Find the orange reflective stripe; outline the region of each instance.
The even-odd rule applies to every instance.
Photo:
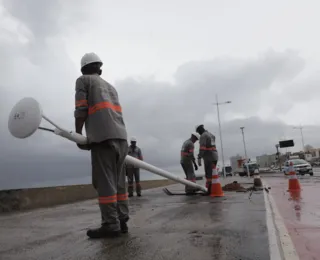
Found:
[[[218,179],[218,175],[213,175],[212,179]]]
[[[190,154],[187,152],[181,152],[181,153],[182,156],[186,156]]]
[[[123,201],[128,200],[128,195],[126,194],[117,194],[117,201]]]
[[[107,102],[100,102],[93,106],[89,107],[89,108],[88,114],[93,114],[102,109],[103,109],[107,108],[117,112],[122,112],[122,110],[121,106],[112,104],[113,103]]]
[[[115,195],[111,195],[113,196],[109,196],[99,197],[99,203],[102,204],[107,204],[116,203],[117,201],[117,196]]]
[[[76,107],[81,107],[86,106],[87,108],[88,105],[87,100],[80,100],[76,101]]]
[[[201,150],[209,151],[213,151],[217,149],[214,147],[205,147],[201,146],[200,149]]]

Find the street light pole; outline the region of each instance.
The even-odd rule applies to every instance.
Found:
[[[222,168],[223,176],[226,177],[225,174],[225,166],[224,159],[223,144],[222,137],[221,124],[220,120],[219,105],[226,104],[230,104],[231,102],[232,101],[228,101],[220,103],[218,101],[218,96],[216,93],[216,103],[212,103],[217,106],[217,114],[219,127],[219,131],[221,146],[222,163]]]
[[[242,134],[244,147],[245,157],[247,161],[246,166],[249,179],[250,177],[250,175],[248,163],[247,153],[245,140],[244,133],[244,127],[240,127]]]
[[[300,127],[293,127],[293,129],[299,129],[300,131],[302,143],[302,150],[304,154],[305,145],[304,144],[304,139],[302,130],[303,128],[300,124]]]
[[[281,158],[279,150],[279,144],[276,144],[275,146],[277,151],[277,155],[278,159],[277,160],[279,165],[280,171],[282,171],[281,160]]]

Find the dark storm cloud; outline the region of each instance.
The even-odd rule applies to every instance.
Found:
[[[73,102],[74,90],[74,81],[78,74],[77,69],[67,56],[63,42],[58,39],[61,35],[62,25],[64,30],[68,28],[81,12],[75,13],[69,10],[78,10],[78,8],[67,10],[61,6],[60,1],[32,1],[24,2],[12,0],[2,2],[7,12],[18,22],[30,31],[26,36],[28,42],[21,42],[13,37],[17,37],[13,32],[11,40],[0,40],[0,68],[1,88],[2,92],[0,96],[0,135],[0,146],[5,148],[0,153],[0,163],[7,163],[32,161],[33,163],[40,161],[57,160],[63,162],[66,158],[79,157],[78,160],[88,157],[76,149],[74,144],[51,134],[38,132],[29,139],[19,140],[12,137],[7,130],[8,115],[12,107],[17,101],[26,96],[35,97],[41,104],[45,113],[54,121],[68,128],[73,127],[73,108]],[[8,165],[1,167],[9,173]],[[81,7],[82,1],[78,1],[77,7]],[[22,167],[18,169],[28,170]]]
[[[221,100],[232,100],[232,104],[223,107],[220,112],[222,120],[226,113],[243,113],[249,116],[257,111],[260,107],[260,96],[261,92],[269,89],[274,83],[290,81],[295,78],[304,67],[304,61],[296,52],[290,51],[280,52],[268,51],[256,59],[248,60],[240,60],[225,58],[216,59],[212,61],[196,62],[190,62],[179,67],[175,76],[176,82],[173,84],[146,79],[129,79],[118,81],[116,85],[119,90],[121,101],[124,107],[124,113],[130,135],[137,135],[141,145],[146,151],[149,161],[160,166],[178,163],[179,150],[182,143],[194,130],[195,124],[204,123],[213,132],[218,133],[215,108],[212,104],[215,100],[215,94],[218,93]],[[242,152],[242,142],[239,127],[243,124],[248,124],[248,128],[252,130],[260,127],[258,136],[252,138],[248,133],[248,139],[253,138],[256,142],[274,138],[276,133],[281,136],[285,127],[282,123],[270,123],[261,121],[256,118],[252,118],[246,122],[237,120],[230,122],[223,122],[225,146],[225,152],[227,157],[236,152]],[[269,145],[252,145],[251,155],[262,153]],[[206,116],[214,118],[213,122],[205,123]],[[273,139],[271,147],[276,143]]]
[[[216,92],[221,98],[233,101],[232,110],[248,114],[252,113],[252,108],[258,108],[261,101],[259,97],[262,90],[266,90],[276,83],[284,83],[289,82],[295,78],[303,69],[305,65],[305,61],[300,57],[298,53],[290,50],[283,52],[277,52],[272,50],[268,50],[255,59],[251,59],[243,60],[227,58],[218,58],[211,61],[203,62],[190,62],[180,67],[177,72],[175,77],[179,86],[184,89],[187,88],[189,93],[192,93],[187,101],[191,103],[196,102],[201,102],[205,110],[207,105],[214,97]]]

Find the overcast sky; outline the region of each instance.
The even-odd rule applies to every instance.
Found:
[[[149,1],[145,0],[127,1],[94,0],[86,1],[0,0],[0,85],[2,92],[0,96],[0,150],[1,181],[11,179],[22,182],[29,177],[47,179],[56,172],[57,176],[84,176],[90,174],[89,152],[80,151],[70,141],[45,133],[37,133],[27,140],[18,140],[11,137],[7,129],[8,114],[15,103],[25,96],[32,96],[40,102],[46,115],[61,125],[73,130],[74,90],[75,79],[80,75],[80,59],[85,52],[96,52],[104,62],[102,77],[115,86],[118,91],[129,136],[135,135],[148,163],[168,169],[179,168],[179,152],[183,141],[189,137],[196,124],[204,123],[205,127],[216,135],[221,159],[221,150],[216,108],[213,104],[217,93],[220,102],[231,100],[231,104],[220,106],[220,111],[225,158],[244,153],[240,126],[244,126],[248,152],[250,156],[274,152],[276,142],[293,137],[297,146],[293,150],[301,150],[300,131],[292,129],[294,125],[304,125],[304,142],[320,148],[318,105],[320,100],[319,75],[320,53],[320,39],[317,35],[320,5],[318,1],[300,1],[296,0],[242,1],[189,1],[175,0]]]

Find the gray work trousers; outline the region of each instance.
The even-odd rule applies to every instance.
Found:
[[[91,149],[92,175],[92,183],[98,194],[99,198],[99,203],[102,219],[102,225],[111,231],[116,231],[120,230],[120,221],[128,222],[129,218],[128,202],[127,193],[125,185],[125,178],[124,161],[128,151],[127,140],[113,139],[98,143],[92,144]]]
[[[206,186],[207,188],[211,188],[212,177],[213,171],[213,166],[216,166],[217,164],[218,158],[218,154],[215,150],[214,152],[209,152],[203,156],[204,166],[206,181]]]
[[[127,171],[128,185],[128,192],[129,194],[133,194],[134,188],[134,180],[135,182],[136,192],[137,194],[141,194],[140,176],[140,170],[139,168],[127,167]]]
[[[192,161],[184,161],[180,163],[186,176],[186,179],[193,182],[196,182],[196,178]],[[186,185],[185,188],[185,192],[187,193],[196,191],[195,190],[195,188],[191,187]]]

